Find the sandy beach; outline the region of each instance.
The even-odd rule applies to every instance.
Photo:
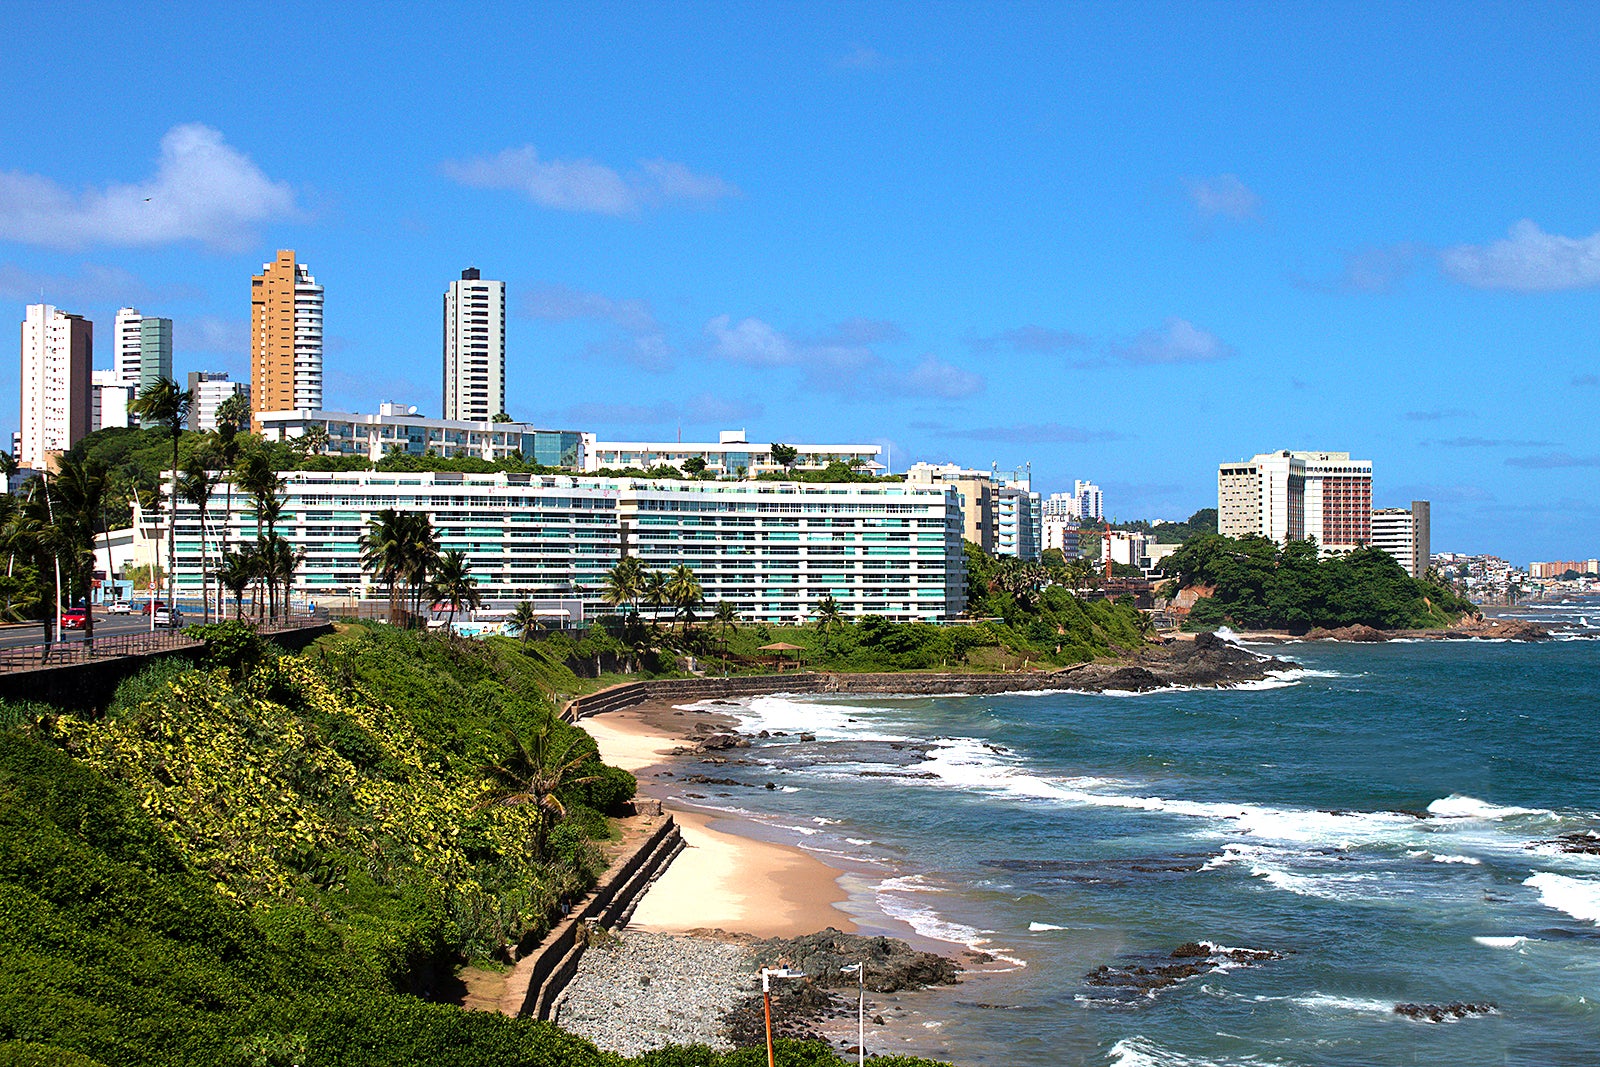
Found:
[[[717,829],[726,819],[665,802],[676,819],[687,847],[641,899],[629,927],[659,933],[720,930],[762,937],[793,937],[831,927],[848,932],[856,930],[849,916],[836,906],[848,898],[837,882],[842,872],[801,849]],[[664,764],[694,725],[731,726],[726,718],[698,712],[684,713],[667,705],[651,704],[590,717],[580,723],[595,739],[605,761],[640,775],[640,793],[652,796],[650,768]]]

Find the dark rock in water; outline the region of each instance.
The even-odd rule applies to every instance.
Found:
[[[843,974],[841,967],[858,962],[865,963],[865,988],[877,992],[892,992],[939,984],[955,984],[959,972],[955,962],[935,954],[917,951],[897,939],[846,934],[832,928],[799,938],[758,940],[750,943],[752,969],[783,964],[804,973],[803,979],[773,981],[772,1026],[776,1036],[815,1040],[819,1038],[814,1023],[821,1018],[855,1013],[854,995],[845,1000],[830,991],[840,987],[852,992],[858,986],[855,974]],[[758,994],[744,1000],[723,1018],[728,1036],[737,1046],[762,1045],[766,1039],[762,997]],[[883,1025],[882,1015],[872,1017],[876,1025]]]
[[[1552,841],[1539,843],[1544,844],[1553,844],[1565,853],[1573,854],[1600,855],[1600,832],[1591,830],[1562,834]]]
[[[720,778],[697,774],[685,776],[681,781],[685,783],[692,784],[728,786],[743,786],[747,784],[730,778]]]
[[[1113,991],[1118,1001],[1131,1002],[1137,998],[1154,996],[1157,991],[1177,984],[1187,979],[1208,973],[1227,963],[1249,965],[1283,958],[1281,954],[1267,950],[1253,949],[1227,949],[1199,942],[1187,942],[1177,947],[1168,957],[1143,957],[1145,962],[1132,961],[1119,967],[1102,965],[1084,977],[1088,985]]]
[[[1434,1023],[1459,1020],[1474,1015],[1492,1014],[1498,1011],[1497,1007],[1491,1003],[1477,1003],[1456,1002],[1443,1005],[1405,1003],[1396,1005],[1392,1011],[1397,1014],[1416,1020]]]
[[[1370,626],[1357,624],[1333,629],[1317,628],[1310,631],[1306,636],[1308,640],[1329,640],[1366,643],[1381,642],[1389,640],[1390,635]]]
[[[776,786],[774,782],[768,781],[765,785],[765,789],[771,791],[776,790]]]
[[[1105,689],[1140,692],[1161,688],[1166,684],[1151,671],[1143,667],[1122,667],[1113,672],[1104,679],[1101,688]]]
[[[781,958],[823,987],[856,987],[856,976],[842,972],[841,968],[859,961],[865,962],[865,986],[880,993],[957,983],[959,969],[954,961],[937,954],[915,950],[904,941],[887,937],[855,935],[829,928],[818,933],[790,939],[771,939],[753,942],[751,948],[755,967],[776,965]]]
[[[859,777],[888,778],[915,779],[936,779],[940,776],[935,772],[897,772],[875,771],[868,770],[857,772]]]
[[[736,747],[748,747],[749,742],[733,733],[721,733],[708,736],[700,741],[700,749],[708,751],[718,751]]]
[[[803,742],[812,742],[816,741],[815,735],[810,733],[801,733],[799,736],[799,740]]]

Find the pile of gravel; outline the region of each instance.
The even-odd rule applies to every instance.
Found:
[[[553,1020],[563,1028],[588,1039],[601,1048],[631,1057],[666,1044],[704,1044],[716,1048],[731,1048],[723,1018],[760,986],[746,945],[695,937],[683,937],[624,930],[592,945],[581,957],[576,974],[556,1003]]]

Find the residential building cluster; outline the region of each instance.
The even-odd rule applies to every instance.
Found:
[[[1536,579],[1561,579],[1570,574],[1581,576],[1600,576],[1600,558],[1599,559],[1575,560],[1538,562],[1530,562],[1528,569],[1530,577]]]
[[[818,484],[597,478],[559,475],[297,471],[286,475],[285,501],[276,529],[306,555],[296,575],[296,592],[311,599],[381,599],[386,592],[361,562],[361,543],[373,515],[385,508],[428,512],[438,533],[440,549],[466,551],[484,600],[574,602],[587,611],[601,610],[606,570],[629,555],[658,570],[684,562],[693,567],[710,602],[733,602],[744,619],[779,623],[805,618],[820,598],[832,595],[848,614],[875,614],[902,621],[936,621],[960,613],[964,604],[963,513],[953,494],[939,488],[893,483]],[[213,504],[203,525],[197,507],[180,499],[176,525],[177,582],[186,596],[199,596],[202,541],[211,560],[222,548],[256,538],[255,513],[241,504],[230,515]],[[164,522],[136,520],[135,563],[165,562]]]
[[[1372,509],[1372,461],[1353,459],[1348,452],[1282,450],[1254,455],[1251,459],[1218,465],[1218,530],[1224,537],[1262,536],[1283,544],[1289,540],[1314,539],[1322,556],[1344,554],[1359,547],[1374,546],[1389,552],[1413,578],[1426,574],[1430,549],[1430,507],[1428,501],[1413,501],[1410,508]]]
[[[296,590],[307,597],[382,595],[360,563],[361,540],[373,513],[386,507],[429,512],[444,548],[466,550],[485,598],[547,602],[574,616],[598,609],[606,570],[627,555],[659,568],[689,562],[712,601],[732,600],[745,618],[781,622],[804,616],[821,596],[834,596],[848,613],[934,621],[960,613],[965,603],[963,539],[999,556],[1036,561],[1047,546],[1077,554],[1077,523],[1104,517],[1102,491],[1087,480],[1045,500],[1031,488],[1031,472],[970,469],[953,464],[916,464],[897,482],[818,483],[758,476],[820,472],[839,464],[858,474],[889,474],[882,445],[754,442],[743,429],[722,431],[715,442],[602,440],[596,433],[516,422],[506,414],[505,284],[468,267],[443,292],[441,416],[430,416],[409,405],[386,401],[373,415],[324,407],[324,288],[293,250],[281,250],[250,279],[250,381],[207,369],[186,372],[190,430],[214,430],[219,407],[235,395],[247,397],[253,430],[269,441],[298,442],[320,454],[376,462],[393,453],[524,461],[570,474],[475,474],[368,472],[291,472],[278,529],[305,557]],[[174,321],[125,306],[114,318],[111,368],[93,371],[93,322],[42,303],[28,307],[22,335],[22,427],[13,442],[22,468],[39,471],[93,430],[138,424],[130,409],[139,392],[174,375]],[[181,499],[177,504],[177,581],[185,594],[198,594],[202,560],[256,536],[253,513],[242,507],[204,517]],[[124,561],[166,565],[164,510],[137,515],[132,530],[108,538]],[[620,475],[664,466],[698,477],[665,479]],[[1115,550],[1144,565],[1150,556],[1142,545]]]

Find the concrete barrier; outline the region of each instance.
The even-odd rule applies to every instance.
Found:
[[[0,673],[0,699],[42,701],[68,710],[81,711],[99,711],[109,704],[121,682],[137,674],[153,663],[175,657],[195,661],[203,650],[203,644],[188,644],[140,654],[118,655]],[[317,638],[334,632],[331,623],[263,632],[263,638],[292,652],[301,651]]]
[[[967,695],[1040,690],[1068,687],[1074,667],[1060,670],[1002,674],[946,673],[880,673],[866,674],[803,672],[711,678],[661,679],[619,684],[569,701],[562,709],[562,718],[572,723],[589,716],[653,701],[674,703],[780,693]]]
[[[552,1019],[558,998],[572,978],[588,942],[581,935],[583,927],[599,926],[610,930],[625,924],[646,888],[684,846],[676,824],[671,815],[664,815],[655,829],[624,854],[616,858],[587,896],[551,931],[535,950],[518,962],[507,982],[500,1006],[502,1015]]]

